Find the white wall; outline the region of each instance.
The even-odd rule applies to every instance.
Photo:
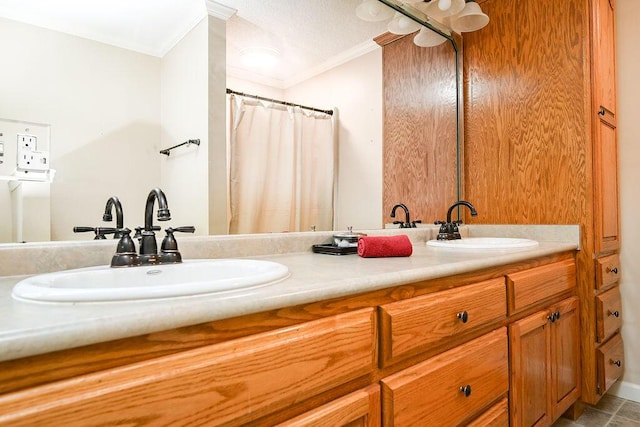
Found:
[[[324,109],[337,107],[339,130],[339,152],[338,187],[335,230],[344,230],[349,226],[359,229],[382,229],[382,48],[378,49],[361,56],[286,90],[286,96],[288,100]]]
[[[171,226],[193,225],[196,229],[196,234],[209,235],[208,212],[208,186],[204,178],[208,173],[208,58],[207,54],[208,36],[207,18],[205,18],[182,39],[161,61],[161,119],[162,125],[161,144],[164,149],[191,139],[200,139],[200,144],[181,147],[171,151],[169,156],[157,154],[161,167],[161,180],[158,184],[164,192],[167,198],[172,217]]]
[[[623,323],[622,332],[625,349],[625,368],[622,385],[613,392],[640,402],[640,310],[640,251],[640,194],[637,189],[640,178],[640,121],[637,116],[640,112],[640,56],[638,52],[640,44],[640,2],[636,0],[617,0],[617,50],[618,96],[619,166],[620,179],[622,230],[621,264],[622,274],[620,285],[623,303]]]
[[[102,214],[107,198],[116,194],[123,202],[126,224],[142,224],[147,190],[159,182],[160,172],[158,157],[160,134],[160,59],[80,38],[0,18],[0,52],[4,53],[0,72],[0,118],[51,124],[51,166],[58,171],[51,189],[52,240],[87,240],[91,235],[73,235],[73,225],[110,225],[102,222]]]

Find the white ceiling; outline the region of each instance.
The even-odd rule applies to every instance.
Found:
[[[360,0],[214,0],[238,11],[227,22],[227,64],[230,74],[246,78],[257,75],[262,82],[285,87],[301,79],[373,48],[372,37],[385,31],[385,23],[371,23],[358,20],[353,12]],[[10,19],[75,35],[151,55],[162,57],[206,15],[206,0],[111,0],[107,2],[94,0],[0,0],[0,16]],[[281,62],[271,69],[259,71],[247,69],[240,61],[239,51],[246,47],[269,47],[280,51]]]

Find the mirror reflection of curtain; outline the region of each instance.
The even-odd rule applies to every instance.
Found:
[[[309,231],[313,226],[318,230],[333,230],[335,156],[336,146],[334,139],[334,118],[328,114],[230,95],[230,165],[229,211],[230,217],[229,232],[233,234],[247,233],[295,231]]]

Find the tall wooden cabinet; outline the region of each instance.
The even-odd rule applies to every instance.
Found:
[[[577,274],[580,303],[582,365],[582,401],[596,403],[625,368],[621,357],[623,344],[619,334],[622,312],[618,309],[601,308],[615,300],[620,272],[617,254],[620,242],[616,116],[615,51],[615,0],[486,0],[479,3],[491,19],[489,25],[479,31],[464,34],[464,81],[465,93],[464,198],[475,205],[479,216],[465,219],[471,223],[544,224],[581,224],[581,248],[577,257],[578,269]]]

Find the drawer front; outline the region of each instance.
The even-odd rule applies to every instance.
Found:
[[[37,425],[74,425],[91,424],[97,420],[103,425],[131,424],[133,420],[152,422],[158,425],[240,425],[285,408],[344,383],[371,373],[375,366],[375,335],[374,310],[368,308],[184,352],[34,388],[26,391],[0,396],[0,425],[24,426]]]
[[[509,420],[508,399],[505,398],[484,412],[484,413],[466,426],[470,427],[503,427],[509,425]]]
[[[599,393],[602,395],[609,389],[622,374],[624,369],[624,347],[621,335],[618,333],[596,350],[596,354],[598,373],[598,381],[600,388]]]
[[[618,281],[621,274],[620,264],[618,254],[612,255],[596,259],[596,289],[604,289],[614,284]]]
[[[366,388],[337,399],[324,405],[285,422],[277,425],[277,427],[324,427],[328,426],[343,427],[380,427],[380,388],[377,383]]]
[[[576,285],[576,269],[574,260],[571,259],[537,267],[523,271],[510,274],[507,277],[507,284],[509,297],[508,301],[510,314],[515,313],[549,298],[574,289]]]
[[[596,297],[596,314],[597,334],[598,342],[603,342],[608,339],[611,335],[621,327],[622,321],[622,306],[619,288],[617,286],[597,296]]]
[[[471,331],[492,322],[506,317],[506,293],[504,279],[500,278],[392,303],[381,306],[380,311],[382,365],[386,366],[407,357],[441,344],[451,341],[452,337]]]
[[[503,327],[386,378],[381,381],[382,389],[383,425],[396,426],[457,425],[475,416],[483,409],[506,394],[508,390],[508,344],[506,328]]]

